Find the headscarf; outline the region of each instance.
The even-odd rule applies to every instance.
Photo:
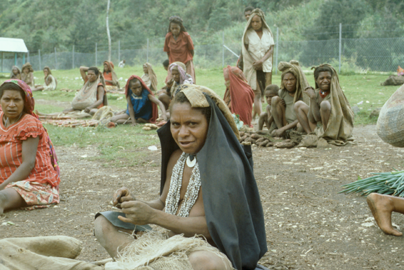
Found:
[[[309,86],[308,82],[300,66],[298,61],[294,60],[289,61],[291,62],[280,62],[278,66],[278,70],[282,71],[280,89],[285,89],[285,87],[283,83],[283,78],[285,74],[290,73],[294,75],[296,79],[296,91],[294,97],[294,102],[297,102],[299,100],[303,99],[303,101],[307,104],[309,104],[309,98],[305,95],[303,95],[303,90],[307,87]]]
[[[13,66],[11,70],[10,77],[10,79],[21,79],[21,73],[20,69],[16,66]],[[17,69],[18,71],[17,75],[16,76],[13,72],[13,69]]]
[[[235,67],[227,66],[223,70],[225,81],[229,81],[230,83],[226,89],[225,96],[230,94],[231,101],[231,105],[230,109],[232,113],[238,114],[240,116],[240,120],[244,122],[248,126],[252,127],[251,123],[252,117],[252,105],[254,101],[254,92],[246,81],[243,72],[239,68]]]
[[[230,113],[226,105],[222,102],[220,107],[214,92],[206,87],[195,85],[184,85],[182,90],[193,108],[210,107],[211,113],[206,140],[202,148],[196,155],[199,166],[206,221],[210,235],[217,248],[228,257],[235,269],[255,269],[259,260],[267,251],[264,217],[259,193],[253,172],[251,147],[240,145],[232,125],[235,125],[233,118],[229,119],[224,115]],[[179,148],[172,136],[170,129],[170,122],[169,122],[157,131],[160,139],[162,152],[161,193],[164,187],[167,175],[167,166],[172,153]]]
[[[151,85],[151,87],[154,92],[155,90],[156,92],[158,83],[157,81],[157,77],[153,69],[151,64],[147,62],[144,65],[147,67],[148,73],[144,73],[142,77],[142,79],[147,85]]]
[[[34,72],[34,71],[31,64],[28,62],[26,63],[22,66],[21,72],[22,70],[23,72],[25,68],[28,68],[29,70],[29,72]]]
[[[9,79],[11,80],[6,80],[2,85],[5,83],[13,83],[17,85],[23,90],[25,94],[24,101],[24,112],[33,116],[39,120],[39,119],[38,115],[34,113],[35,102],[30,88],[24,81],[15,79]],[[45,133],[46,131],[47,141],[50,149],[50,153],[49,153],[51,161],[51,163],[55,171],[57,172],[58,176],[60,176],[60,168],[59,168],[57,156],[53,145],[48,133],[45,127],[44,126]]]
[[[316,132],[318,136],[322,137],[332,144],[334,140],[335,141],[341,141],[345,142],[352,137],[353,128],[354,124],[354,114],[352,110],[348,100],[345,95],[339,83],[338,75],[335,69],[331,65],[327,64],[323,64],[312,68],[317,68],[326,66],[332,70],[332,75],[330,87],[330,94],[331,112],[326,131],[322,128],[316,128]]]
[[[186,71],[186,65],[181,62],[175,62],[171,64],[170,63],[169,69],[171,73],[173,69],[177,69],[179,71],[180,75],[180,84],[182,84],[187,80]]]
[[[119,89],[120,87],[119,83],[118,78],[114,70],[114,65],[112,61],[104,61],[103,64],[107,64],[108,68],[109,66],[110,71],[112,74],[112,80],[113,84],[117,86]]]
[[[125,96],[127,97],[129,96],[129,92],[130,82],[132,79],[138,79],[142,86],[142,92],[144,88],[145,89],[153,96],[154,96],[153,92],[151,91],[145,83],[140,77],[136,75],[132,75],[127,81],[126,85],[125,86]],[[152,117],[149,119],[148,119],[150,123],[155,123],[155,122],[158,117],[158,110],[157,105],[153,102],[151,102],[152,106]]]
[[[49,85],[51,83],[50,78],[51,76],[54,80],[56,85],[55,86],[55,90],[57,86],[57,81],[55,77],[52,74],[51,69],[47,66],[46,66],[42,69],[46,69],[48,70],[48,74],[44,79],[46,85]]]

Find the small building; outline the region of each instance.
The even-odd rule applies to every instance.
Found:
[[[4,66],[3,68],[4,60],[4,55],[7,54],[14,54],[14,65],[17,65],[17,55],[22,53],[23,59],[23,64],[25,64],[25,57],[29,52],[27,48],[23,39],[13,38],[4,38],[0,37],[0,43],[1,63],[1,71],[3,72]]]

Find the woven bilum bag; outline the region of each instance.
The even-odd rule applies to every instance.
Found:
[[[404,84],[391,96],[381,109],[377,123],[377,133],[380,138],[385,142],[397,147],[404,147]]]

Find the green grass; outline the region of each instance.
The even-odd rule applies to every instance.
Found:
[[[102,161],[105,166],[133,166],[143,162],[142,160],[147,159],[147,146],[159,144],[156,131],[143,131],[141,126],[120,126],[110,129],[101,127],[93,128],[63,128],[50,125],[46,125],[55,146],[74,146],[81,147],[94,146],[102,154],[91,159]],[[356,104],[361,110],[355,118],[355,125],[375,124],[378,118],[369,118],[371,111],[378,107],[382,107],[385,102],[399,87],[393,86],[379,86],[389,76],[385,74],[373,74],[357,75],[340,75],[340,83],[352,107]],[[56,102],[65,102],[64,106],[73,99],[75,92],[66,93],[57,90],[52,92],[34,92],[34,96],[37,101],[36,109],[42,113],[59,112],[64,108]],[[215,91],[219,96],[223,96],[225,91],[222,67],[212,69],[196,69],[197,83],[208,87]],[[66,88],[73,89],[78,89],[83,85],[78,68],[73,70],[58,70],[52,71],[58,81],[58,89]],[[126,84],[125,80],[133,74],[143,75],[142,66],[116,68],[118,78],[123,77],[120,81],[122,87]],[[126,109],[126,102],[123,95],[117,94],[108,94],[109,105],[116,109]],[[159,80],[159,87],[163,86],[166,72],[161,65],[154,68]],[[37,84],[43,83],[43,76],[41,71],[37,71],[34,74]],[[280,85],[280,73],[273,76],[273,83]],[[310,85],[314,85],[313,74],[308,74],[307,78]],[[363,104],[357,105],[361,100]],[[5,80],[0,77],[0,82]]]

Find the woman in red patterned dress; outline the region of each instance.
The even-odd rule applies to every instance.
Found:
[[[58,188],[60,181],[56,155],[52,144],[46,130],[33,112],[34,108],[34,101],[31,90],[26,83],[20,80],[12,79],[3,83],[0,87],[0,103],[3,111],[0,114],[0,214],[8,210],[24,207],[32,208],[39,208],[46,207],[52,204],[59,203],[59,195]]]

